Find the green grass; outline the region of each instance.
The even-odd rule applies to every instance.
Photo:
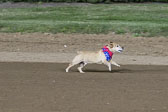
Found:
[[[97,4],[86,6],[79,6],[81,7],[75,6],[71,7],[71,6],[54,7],[46,8],[24,8],[2,9],[0,11],[0,32],[37,32],[66,33],[105,33],[114,32],[120,34],[127,33],[131,33],[136,36],[168,36],[168,4],[162,4],[150,3],[148,4]]]

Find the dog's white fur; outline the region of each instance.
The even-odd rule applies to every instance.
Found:
[[[108,66],[110,72],[111,70],[111,64],[115,65],[116,66],[120,67],[120,65],[113,61],[112,62],[112,58],[110,61],[107,61],[105,56],[103,52],[102,53],[102,49],[96,52],[86,51],[79,51],[77,56],[75,56],[75,57],[66,69],[66,72],[69,72],[69,69],[73,66],[77,64],[81,64],[80,65],[78,68],[78,69],[80,73],[85,73],[82,70],[82,69],[86,64],[91,63],[95,63],[102,64],[102,63]],[[110,51],[114,53],[115,52],[122,52],[123,48],[118,45],[118,44],[111,42],[109,42],[111,43],[105,46],[110,50]]]

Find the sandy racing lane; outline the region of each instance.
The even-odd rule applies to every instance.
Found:
[[[69,73],[65,73],[64,69],[68,64],[48,63],[0,63],[0,111],[3,112],[167,112],[168,110],[168,70],[168,66],[152,66],[130,65],[125,65],[120,68],[113,67],[113,71],[110,73],[104,65],[90,65],[86,66],[85,70],[86,74],[79,74],[75,67]]]

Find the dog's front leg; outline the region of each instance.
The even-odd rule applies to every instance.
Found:
[[[110,63],[116,66],[120,67],[120,65],[115,62],[111,60]]]
[[[108,66],[109,70],[110,72],[111,70],[111,63],[109,62],[104,62],[104,64]]]

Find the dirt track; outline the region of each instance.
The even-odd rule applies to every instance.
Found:
[[[120,68],[113,67],[113,71],[110,73],[105,66],[101,65],[88,65],[85,71],[88,73],[84,74],[79,74],[74,66],[70,73],[65,73],[64,70],[67,64],[36,63],[0,63],[0,111],[3,112],[167,112],[168,110],[168,71],[167,66],[141,66],[131,65],[123,66]]]
[[[7,62],[13,61],[28,62],[55,62],[54,64],[48,63],[0,63],[0,112],[75,112],[168,112],[168,66],[160,66],[126,65],[119,68],[113,68],[113,72],[109,73],[107,68],[103,65],[87,65],[86,74],[79,74],[74,67],[71,72],[67,74],[64,70],[67,64],[57,64],[56,62],[64,62],[73,56],[76,51],[81,50],[96,50],[101,48],[105,44],[110,41],[116,42],[125,47],[125,51],[121,54],[123,58],[119,64],[127,64],[131,61],[140,63],[143,59],[144,62],[153,62],[159,65],[160,62],[165,62],[165,65],[168,65],[167,57],[168,55],[168,39],[163,37],[155,38],[149,38],[139,37],[135,38],[129,35],[121,35],[109,34],[105,35],[73,34],[42,34],[38,33],[30,34],[22,34],[18,33],[10,34],[0,33],[0,60]],[[148,56],[152,59],[142,57],[136,58],[139,56]],[[119,62],[120,58],[115,62]],[[68,47],[64,47],[65,44]],[[72,56],[68,55],[72,53]]]

